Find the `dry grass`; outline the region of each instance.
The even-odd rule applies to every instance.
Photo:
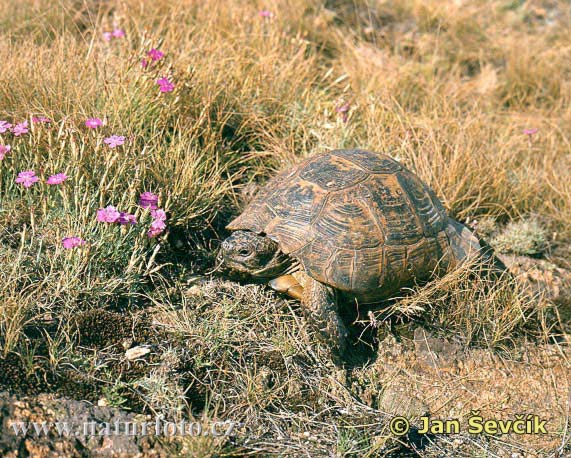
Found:
[[[546,244],[569,247],[571,211],[571,10],[568,2],[556,1],[280,0],[267,4],[234,0],[110,0],[0,1],[0,118],[15,123],[41,114],[54,120],[51,125],[34,124],[24,137],[0,134],[0,144],[11,144],[13,150],[0,164],[0,367],[30,376],[14,389],[27,394],[32,387],[83,398],[90,396],[129,408],[182,416],[190,404],[194,415],[217,415],[249,423],[250,440],[233,443],[207,440],[180,445],[195,456],[213,456],[245,450],[292,455],[383,456],[396,443],[389,433],[382,408],[359,397],[350,376],[331,366],[293,308],[260,288],[216,283],[188,294],[187,278],[208,272],[225,222],[239,209],[239,190],[250,182],[261,182],[298,158],[329,148],[357,147],[388,152],[410,167],[435,189],[452,215],[463,220],[492,218],[500,224],[534,215],[541,216]],[[536,335],[546,331],[552,304],[531,295],[509,278],[492,284],[460,270],[399,302],[398,309],[465,343],[512,351],[524,330]],[[132,337],[102,345],[83,345],[74,318],[95,309],[113,311],[154,322],[147,333],[133,325]],[[151,217],[136,205],[139,192],[155,191],[168,215],[169,234],[150,241],[145,234]],[[108,204],[136,214],[141,222],[132,228],[96,223],[95,210]],[[59,188],[38,184],[27,190],[14,183],[18,172],[33,168],[41,177],[64,171],[71,178]],[[150,343],[154,347],[148,364],[124,362],[124,346]],[[143,71],[139,62],[153,46],[167,54],[155,67]],[[388,384],[387,374],[374,365],[364,369],[361,382]],[[82,249],[63,250],[62,237],[78,235],[89,241]],[[127,136],[127,144],[112,151],[101,140],[111,134]],[[175,82],[175,92],[161,94],[154,80],[165,75]],[[100,35],[116,26],[126,30],[126,37],[105,42]],[[82,124],[87,117],[102,117],[106,124],[95,132]],[[335,109],[347,101],[351,105],[346,123]],[[568,450],[568,437],[561,431],[560,450]],[[265,19],[257,13],[268,6],[275,15]],[[524,135],[524,128],[538,128],[536,135]],[[119,324],[107,323],[111,336]]]

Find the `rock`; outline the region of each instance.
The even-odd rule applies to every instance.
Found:
[[[462,356],[462,347],[458,344],[452,343],[445,339],[438,338],[433,336],[421,327],[417,327],[414,332],[414,342],[417,361],[428,366],[435,368],[455,367]]]
[[[378,409],[391,415],[396,415],[410,417],[416,417],[424,415],[428,412],[428,405],[418,398],[410,394],[404,387],[400,387],[396,385],[387,385],[384,389],[378,404]]]
[[[80,458],[86,456],[122,458],[165,458],[172,455],[166,444],[161,443],[152,435],[143,436],[121,435],[100,436],[101,425],[108,423],[112,427],[119,421],[123,426],[126,422],[142,424],[142,420],[136,414],[115,408],[94,406],[90,403],[59,398],[48,395],[21,398],[17,400],[5,392],[0,392],[0,457],[15,458],[25,456],[31,458],[58,458],[63,456],[71,458]],[[48,427],[48,435],[41,434],[37,436],[31,424],[26,435],[15,435],[13,425],[27,424],[27,422],[46,423]],[[68,434],[58,434],[57,427],[50,427],[56,422],[68,422],[71,428]],[[94,436],[82,434],[84,424],[90,424],[95,421],[96,428]],[[168,441],[163,436],[160,441]]]
[[[126,358],[129,360],[134,360],[142,357],[150,353],[150,348],[146,346],[137,346],[127,350],[125,353]]]
[[[498,254],[498,256],[514,276],[520,280],[530,285],[533,292],[545,295],[545,297],[556,304],[568,306],[571,305],[571,271],[559,267],[546,260],[514,255]]]
[[[192,285],[191,287],[187,288],[184,292],[185,297],[198,297],[202,295],[203,293],[203,288],[199,285]]]

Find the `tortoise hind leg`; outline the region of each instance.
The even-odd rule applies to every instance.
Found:
[[[335,364],[342,363],[347,352],[349,332],[340,315],[337,299],[334,289],[316,281],[308,277],[305,286],[302,300],[303,312],[310,326],[317,330],[320,339],[330,347]]]

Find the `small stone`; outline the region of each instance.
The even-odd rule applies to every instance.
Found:
[[[97,401],[97,405],[100,407],[107,407],[109,404],[107,399],[103,398],[102,398]]]
[[[127,350],[125,353],[126,358],[129,360],[134,360],[146,355],[147,354],[151,351],[149,347],[145,346],[137,346]]]
[[[198,285],[194,285],[184,291],[184,295],[187,297],[196,297],[202,295],[203,291],[202,287]]]
[[[433,336],[421,327],[417,327],[414,332],[414,339],[415,349],[417,356],[417,360],[421,363],[434,368],[439,368],[452,367],[456,366],[462,355],[462,350],[460,346],[445,339],[438,338]]]

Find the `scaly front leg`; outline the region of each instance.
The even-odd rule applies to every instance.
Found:
[[[338,364],[342,364],[348,348],[348,339],[349,333],[346,326],[339,314],[337,298],[334,289],[316,281],[302,272],[297,272],[293,275],[284,275],[269,282],[270,287],[279,292],[286,294],[295,299],[301,300],[303,313],[309,325],[316,330],[319,338],[330,348],[334,362]]]
[[[284,275],[270,281],[269,286],[276,291],[281,293],[286,294],[293,298],[298,300],[302,300],[303,296],[303,288],[296,278],[291,275]]]
[[[319,338],[330,348],[334,362],[339,365],[342,364],[347,353],[349,332],[339,313],[339,307],[335,291],[334,289],[317,281],[308,277],[304,290],[304,294],[302,300],[304,314],[309,324],[317,330]]]

